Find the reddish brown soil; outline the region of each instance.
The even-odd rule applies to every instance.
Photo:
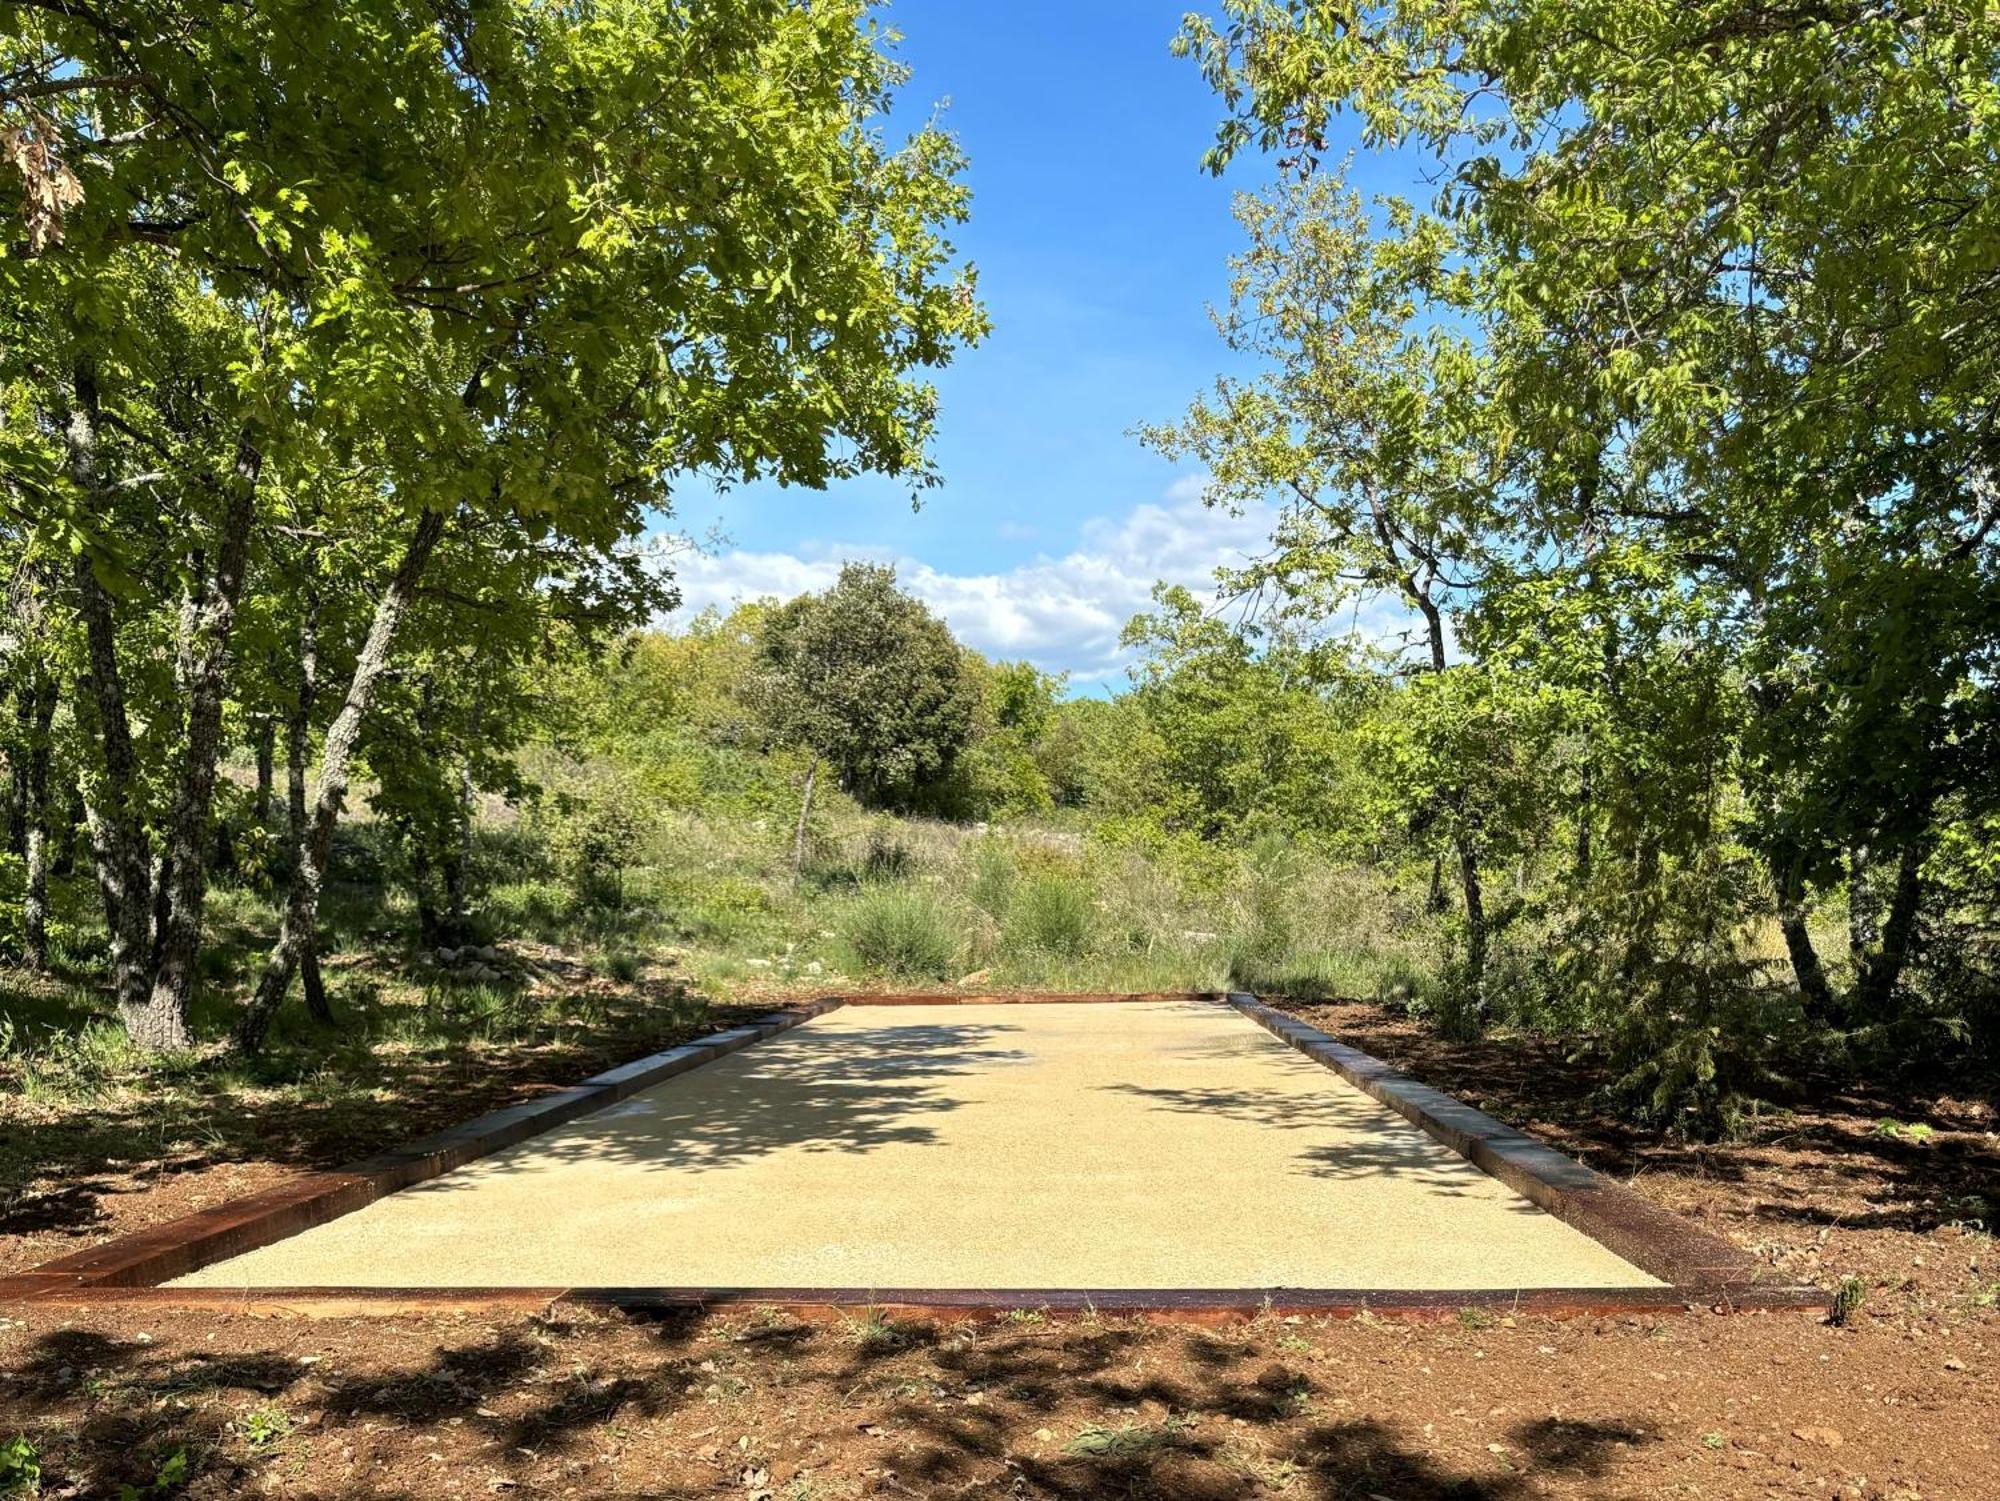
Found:
[[[2000,1248],[1965,1221],[2000,1180],[1990,1104],[1832,1093],[1731,1147],[1665,1147],[1588,1106],[1593,1077],[1534,1042],[1448,1046],[1370,1007],[1298,1008],[1310,1020],[1563,1145],[1796,1273],[1863,1278],[1868,1301],[1843,1329],[1796,1314],[1555,1321],[1467,1316],[1435,1323],[1263,1321],[1218,1332],[1110,1321],[1058,1325],[1025,1318],[935,1326],[815,1325],[753,1315],[658,1321],[556,1308],[544,1319],[263,1320],[240,1316],[63,1314],[17,1304],[0,1330],[0,1442],[21,1431],[39,1448],[46,1494],[95,1496],[149,1483],[181,1451],[189,1496],[432,1497],[455,1495],[719,1497],[1260,1497],[1505,1501],[1531,1497],[1890,1497],[1982,1501],[2000,1494]],[[1934,1128],[1927,1145],[1878,1134],[1882,1117]],[[150,1192],[129,1198],[130,1223],[141,1223]]]

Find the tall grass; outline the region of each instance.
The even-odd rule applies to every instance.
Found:
[[[937,898],[919,886],[880,886],[866,892],[852,905],[844,936],[856,963],[866,972],[906,980],[942,980],[953,974],[959,950],[958,925]]]
[[[1006,931],[1010,940],[1045,953],[1072,958],[1082,956],[1089,944],[1095,915],[1088,886],[1081,880],[1044,874],[1025,881],[1015,895],[1008,915]]]

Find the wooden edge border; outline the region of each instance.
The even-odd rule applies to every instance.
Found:
[[[1227,1002],[1281,1039],[1396,1112],[1540,1208],[1602,1244],[1649,1275],[1704,1302],[1706,1293],[1722,1293],[1763,1306],[1826,1307],[1828,1295],[1820,1288],[1782,1284],[1769,1267],[1748,1252],[1699,1227],[1521,1131],[1391,1068],[1388,1064],[1246,994],[1229,993]]]
[[[314,1174],[0,1279],[0,1304],[26,1301],[45,1308],[203,1309],[251,1314],[338,1317],[468,1313],[536,1313],[563,1304],[668,1314],[758,1307],[816,1320],[852,1317],[857,1309],[894,1317],[952,1320],[1033,1311],[1056,1317],[1129,1316],[1176,1323],[1221,1324],[1269,1316],[1444,1318],[1472,1310],[1554,1317],[1759,1309],[1821,1309],[1828,1305],[1823,1289],[1779,1283],[1752,1257],[1524,1134],[1241,992],[1155,992],[1120,995],[932,993],[851,994],[798,1003],[746,1024],[601,1072],[580,1085],[497,1111],[338,1170]],[[159,1284],[340,1217],[384,1196],[617,1102],[751,1044],[844,1006],[1170,1002],[1193,1000],[1226,1003],[1400,1114],[1516,1191],[1668,1285],[1658,1287],[1476,1290],[1291,1289],[1077,1290],[789,1288],[170,1288]]]

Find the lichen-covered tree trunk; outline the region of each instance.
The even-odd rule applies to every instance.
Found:
[[[388,667],[392,644],[446,523],[444,513],[426,509],[419,518],[396,569],[380,597],[341,706],[327,732],[321,755],[317,787],[297,866],[292,874],[281,930],[238,1031],[240,1044],[249,1052],[260,1049],[312,933],[333,836],[344,805],[353,751],[379,681]]]
[[[73,578],[79,614],[85,626],[86,664],[79,706],[87,720],[85,740],[97,749],[88,803],[95,872],[106,913],[116,1006],[131,1038],[143,1047],[158,1049],[184,1048],[191,1040],[184,1012],[153,1009],[150,976],[152,914],[149,842],[141,815],[138,771],[118,660],[114,609],[85,549],[75,555]],[[86,359],[73,370],[73,398],[65,429],[66,454],[71,480],[82,494],[95,500],[104,494],[98,451],[98,397],[94,370]]]
[[[169,827],[163,888],[166,902],[150,1004],[155,1010],[187,1013],[190,1006],[200,943],[230,641],[247,567],[262,457],[247,430],[240,439],[218,539],[216,568],[195,613],[188,646],[183,751]]]
[[[308,826],[306,792],[306,770],[311,724],[317,692],[319,598],[315,587],[309,585],[300,628],[298,674],[294,706],[287,722],[287,813],[288,847],[294,870],[304,861]],[[308,1013],[317,1021],[329,1023],[334,1019],[324,986],[317,949],[316,931],[305,932],[300,948],[299,967]]]
[[[47,969],[47,925],[48,907],[50,799],[49,778],[51,756],[50,735],[59,692],[54,677],[38,665],[33,670],[27,744],[23,755],[26,785],[25,886],[23,901],[23,960],[29,968],[38,972]]]

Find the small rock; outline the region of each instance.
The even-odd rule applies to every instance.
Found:
[[[436,960],[440,965],[449,966],[456,964],[460,956],[460,951],[454,948],[446,947],[440,947],[434,951]]]
[[[1949,1356],[1943,1361],[1944,1368],[1951,1371],[1962,1371],[1966,1369],[1965,1364],[1961,1359],[1955,1356]]]
[[[1803,1442],[1830,1449],[1835,1449],[1841,1447],[1845,1439],[1839,1430],[1825,1426],[1810,1426],[1793,1430],[1792,1436]]]
[[[959,986],[976,986],[983,985],[989,982],[991,975],[991,970],[983,968],[963,976],[958,981]]]

